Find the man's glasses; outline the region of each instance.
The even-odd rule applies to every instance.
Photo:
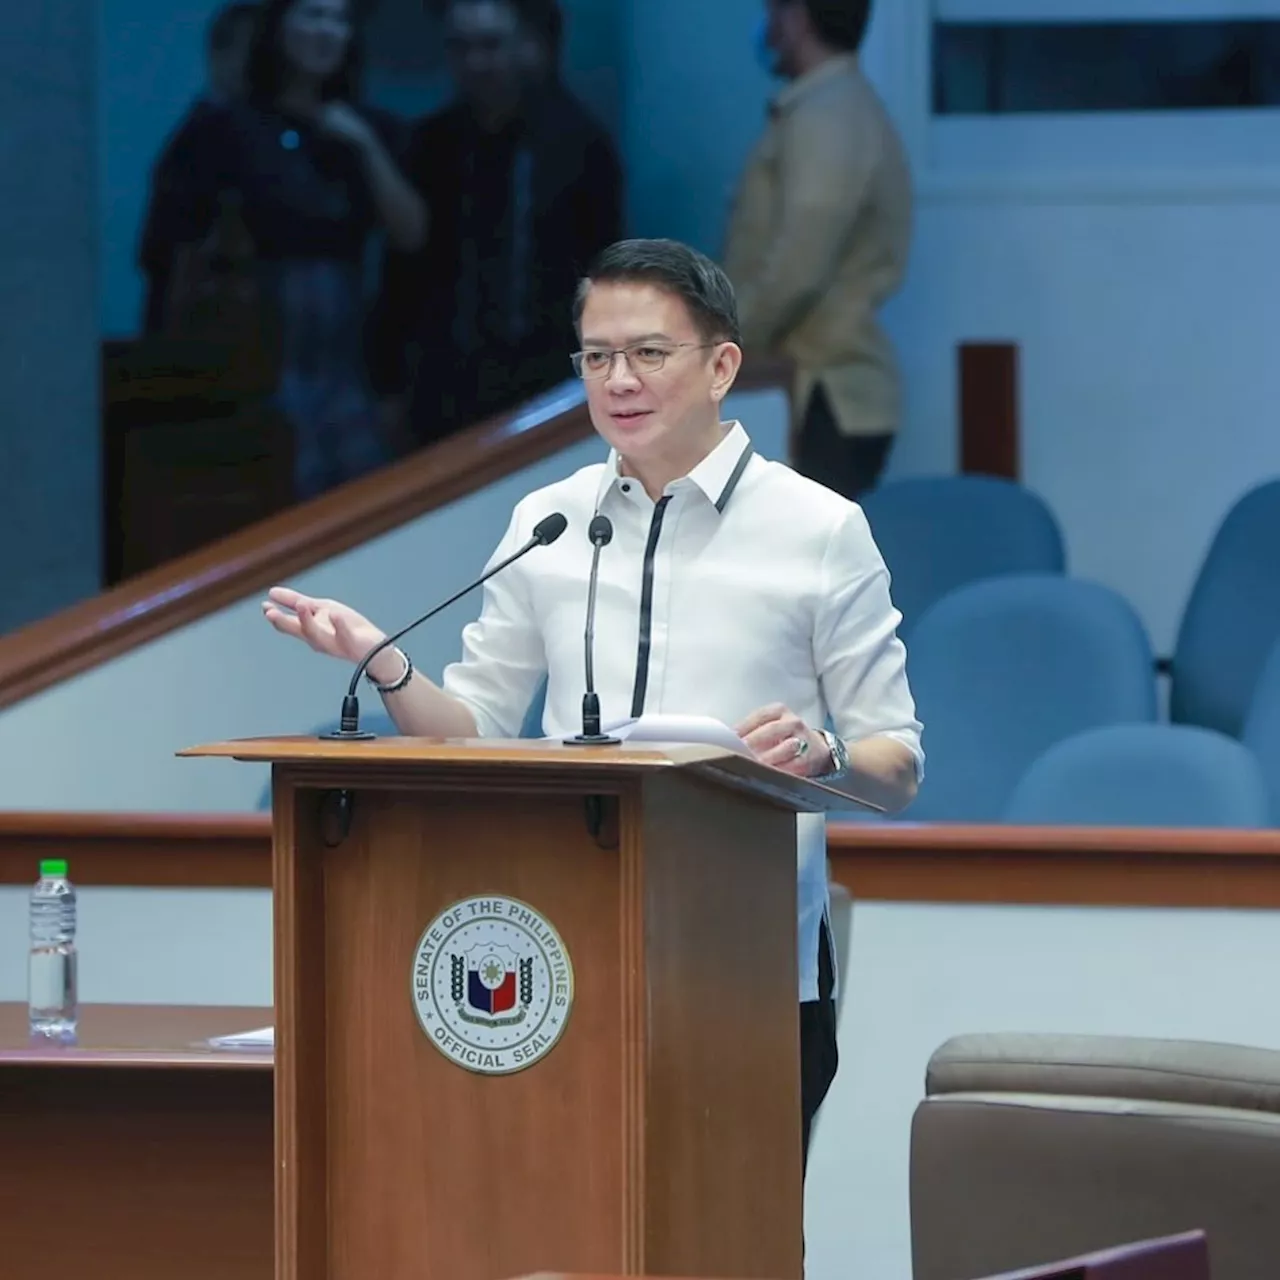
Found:
[[[652,374],[661,371],[668,358],[681,349],[707,349],[710,344],[686,343],[659,345],[645,343],[614,350],[594,349],[574,353],[571,358],[575,374],[582,379],[598,379],[608,376],[612,370],[617,356],[622,355],[633,374]]]

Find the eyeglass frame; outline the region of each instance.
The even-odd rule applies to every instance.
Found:
[[[641,341],[622,348],[611,349],[593,348],[571,353],[570,360],[576,375],[583,380],[600,380],[608,377],[612,374],[618,355],[622,355],[630,372],[637,376],[656,374],[662,371],[668,359],[680,349],[711,349],[722,344],[684,342],[661,344],[650,341]],[[663,354],[656,368],[643,370],[637,369],[632,359],[632,353],[647,347],[659,349]],[[582,364],[588,355],[605,355],[609,357],[608,364],[596,373],[587,373]]]

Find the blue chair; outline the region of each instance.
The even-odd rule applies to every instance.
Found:
[[[891,574],[893,601],[904,617],[901,633],[907,637],[926,608],[954,589],[978,580],[1010,573],[1064,573],[1066,558],[1062,534],[1052,511],[1036,493],[1011,481],[976,474],[905,479],[888,483],[864,496],[860,502]]]
[[[960,588],[939,601],[920,618],[908,650],[908,672],[924,731],[925,778],[917,799],[905,813],[910,820],[995,822],[1001,820],[1012,792],[1026,770],[1048,747],[1082,730],[1108,724],[1155,721],[1157,710],[1152,654],[1147,634],[1132,607],[1120,595],[1100,585],[1050,574],[1002,576]]]
[[[1221,828],[1254,828],[1268,825],[1269,801],[1261,767],[1253,753],[1236,739],[1199,727],[1163,724],[1128,724],[1088,730],[1055,745],[1031,766],[1011,797],[1005,816],[1008,823],[1031,824]]]
[[[1280,638],[1280,479],[1260,485],[1244,495],[1227,514],[1212,541],[1184,611],[1171,663],[1170,717],[1173,721],[1213,728],[1236,737],[1241,734],[1251,698],[1272,645]]]
[[[1271,650],[1253,694],[1242,734],[1242,740],[1259,761],[1271,798],[1270,825],[1280,826],[1280,640]]]

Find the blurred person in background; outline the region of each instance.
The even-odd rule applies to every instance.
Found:
[[[761,47],[771,71],[790,82],[771,104],[769,123],[743,175],[731,217],[724,265],[737,289],[745,350],[789,357],[797,369],[791,451],[795,469],[853,500],[877,483],[887,460],[901,414],[899,375],[890,342],[877,321],[878,308],[901,286],[907,264],[912,218],[911,178],[903,147],[886,110],[860,68],[857,53],[869,20],[870,0],[767,0]]]
[[[391,459],[365,363],[364,332],[367,310],[362,277],[371,237],[381,229],[392,247],[409,252],[422,245],[427,223],[426,202],[405,176],[399,160],[408,132],[394,117],[359,103],[360,42],[349,0],[265,0],[248,60],[244,98],[206,112],[192,130],[164,199],[175,243],[194,249],[189,262],[226,253],[227,226],[240,229],[251,248],[255,278],[279,328],[280,366],[274,402],[292,424],[295,446],[295,497],[307,499]],[[210,238],[224,242],[210,252]]]
[[[229,3],[216,10],[208,24],[205,48],[206,84],[176,128],[170,134],[152,170],[149,198],[139,245],[139,266],[146,280],[142,328],[145,333],[162,329],[175,249],[174,228],[167,223],[166,213],[171,212],[171,202],[165,198],[171,185],[181,180],[181,167],[190,145],[190,131],[197,130],[204,115],[243,97],[247,64],[258,15],[257,3]]]
[[[406,422],[410,436],[420,444],[429,443],[567,380],[575,339],[570,318],[578,279],[598,252],[621,236],[623,195],[620,163],[607,132],[564,87],[558,71],[564,23],[556,0],[445,0],[442,8],[456,100],[418,124],[406,163],[411,178],[426,196],[432,219],[426,243],[418,253],[388,255],[369,350],[389,416]]]

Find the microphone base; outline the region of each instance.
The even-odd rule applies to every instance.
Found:
[[[360,728],[360,710],[358,698],[352,687],[344,698],[337,728],[318,735],[321,740],[356,741],[369,741],[378,737],[375,733]]]
[[[602,734],[580,734],[562,740],[564,745],[587,746],[621,745],[622,740],[613,736]]]

